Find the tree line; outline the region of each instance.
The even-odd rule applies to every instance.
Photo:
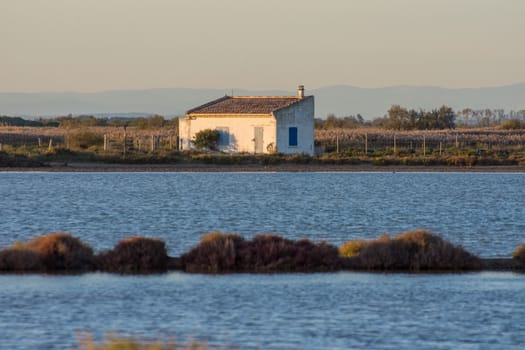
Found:
[[[366,127],[372,127],[393,130],[432,130],[453,129],[457,127],[465,128],[498,126],[503,129],[525,129],[525,110],[505,112],[503,109],[487,109],[475,110],[469,108],[456,112],[450,107],[444,105],[439,108],[428,110],[420,109],[418,110],[405,108],[399,105],[392,105],[385,116],[366,121],[361,115],[338,117],[333,114],[329,114],[325,119],[315,119],[315,128],[326,130],[336,128],[345,128],[350,129]]]
[[[101,117],[96,117],[92,115],[84,115],[74,116],[70,113],[69,115],[50,118],[40,118],[36,120],[29,120],[19,117],[0,116],[0,126],[39,127],[81,128],[82,127],[93,127],[97,126],[102,127],[108,126],[115,127],[135,127],[138,129],[156,129],[165,127],[174,128],[178,126],[177,118],[167,119],[159,115],[153,115],[145,117],[122,118],[122,117],[115,118]]]

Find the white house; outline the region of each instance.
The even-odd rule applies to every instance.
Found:
[[[179,136],[181,149],[186,151],[193,148],[192,142],[197,132],[206,129],[215,129],[219,131],[220,135],[217,147],[221,151],[232,153],[244,152],[251,153],[266,153],[279,152],[287,154],[297,153],[314,154],[314,96],[304,96],[304,87],[300,84],[297,96],[225,96],[187,111],[185,118],[179,120]]]

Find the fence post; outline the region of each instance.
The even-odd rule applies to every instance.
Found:
[[[368,140],[367,133],[365,133],[365,154],[367,157],[368,153]]]
[[[37,141],[38,139],[38,146],[41,147],[42,146],[42,142],[40,137],[38,137]]]
[[[458,134],[456,131],[456,140],[455,138],[456,149],[459,148],[458,139]]]
[[[126,126],[124,126],[124,136],[123,134],[124,139],[123,154],[125,156],[126,156],[127,146],[127,137]]]
[[[423,156],[426,157],[426,138],[424,134],[423,137]]]
[[[439,149],[440,157],[442,154],[442,143],[440,140]]]
[[[397,147],[396,143],[396,134],[394,133],[393,140],[393,144],[394,154],[395,156]]]
[[[48,151],[51,151],[53,147],[53,141],[51,137],[49,140]]]
[[[337,132],[336,137],[336,153],[339,154],[339,135]]]
[[[103,150],[106,151],[108,150],[108,138],[107,134],[104,134],[104,145]]]

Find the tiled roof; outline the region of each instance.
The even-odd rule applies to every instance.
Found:
[[[198,114],[270,114],[275,111],[289,106],[300,101],[308,98],[309,97],[300,98],[296,96],[226,96],[192,109],[187,112],[188,115],[193,113]]]

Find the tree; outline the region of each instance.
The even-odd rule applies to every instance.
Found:
[[[220,136],[219,131],[211,129],[205,129],[196,133],[193,142],[196,148],[200,150],[205,149],[216,150],[217,142]]]

